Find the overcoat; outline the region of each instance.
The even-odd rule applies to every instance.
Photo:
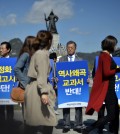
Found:
[[[93,111],[97,111],[97,113],[100,109],[105,99],[107,91],[108,91],[109,79],[112,75],[115,75],[116,71],[116,69],[112,69],[112,70],[110,69],[112,57],[110,56],[111,55],[105,52],[101,52],[99,57],[97,70],[96,71],[95,76],[93,80],[93,84],[90,96],[88,103],[88,105],[86,109],[86,114],[91,115],[95,112]]]
[[[32,57],[30,63],[29,69],[28,71],[28,75],[30,78],[31,79],[27,86],[25,90],[25,99],[24,108],[25,120],[27,125],[36,126],[42,125],[45,126],[55,126],[57,123],[56,116],[54,112],[54,108],[55,98],[55,93],[52,86],[47,79],[49,75],[50,69],[49,52],[46,50],[39,50],[35,52],[35,53]],[[44,93],[48,94],[49,98],[49,105],[46,105],[42,103],[41,98],[41,94]]]

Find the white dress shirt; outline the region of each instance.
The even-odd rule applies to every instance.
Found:
[[[75,61],[75,54],[71,56],[68,55],[68,61],[71,62]]]

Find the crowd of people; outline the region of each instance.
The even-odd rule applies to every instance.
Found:
[[[49,51],[51,47],[53,37],[51,32],[46,30],[39,30],[35,36],[27,36],[21,49],[14,68],[15,76],[19,84],[17,85],[25,91],[24,103],[22,103],[22,113],[24,121],[24,134],[35,134],[39,131],[40,134],[53,134],[53,127],[57,125],[57,114],[58,104],[57,82],[59,82],[59,79],[57,79],[56,65],[57,57],[56,53],[49,54]],[[92,115],[96,110],[98,113],[98,120],[89,126],[85,126],[83,122],[82,107],[75,107],[75,118],[73,130],[83,134],[89,134],[93,130],[97,128],[98,129],[98,133],[102,133],[105,124],[109,123],[109,131],[114,134],[118,134],[119,130],[119,109],[118,100],[117,96],[115,92],[115,74],[120,72],[120,69],[115,62],[112,56],[114,52],[118,41],[113,35],[109,35],[101,42],[101,46],[102,50],[99,56],[98,67],[94,67],[93,72],[93,84],[85,114]],[[65,62],[63,61],[70,62],[79,61],[84,60],[76,54],[77,44],[73,41],[68,41],[66,44],[67,55],[61,57],[58,62]],[[8,119],[10,123],[14,118],[14,105],[0,105],[0,124],[3,124],[4,121]],[[70,108],[63,108],[63,118],[64,124],[63,129],[63,133],[67,133],[71,129],[70,118]],[[10,56],[11,47],[10,43],[5,41],[1,43],[0,48],[0,52],[1,58],[9,58]],[[102,114],[105,108],[106,108],[107,113],[106,115]],[[89,84],[89,77],[88,82]]]

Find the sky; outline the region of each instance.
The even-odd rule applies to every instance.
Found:
[[[115,36],[118,40],[118,45],[116,46],[120,47],[120,0],[0,0],[0,42],[7,41],[8,41],[14,38],[20,38],[23,42],[26,37],[26,36],[31,35],[36,36],[37,32],[40,30],[46,29],[46,25],[44,15],[45,13],[48,18],[48,16],[53,9],[54,14],[58,16],[59,18],[57,22],[56,23],[57,30],[60,38],[58,42],[65,46],[67,42],[71,40],[75,41],[77,44],[77,52],[87,52],[89,53],[99,51],[101,50],[101,42],[106,36],[111,35]]]

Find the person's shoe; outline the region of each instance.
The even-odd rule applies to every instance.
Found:
[[[109,131],[105,128],[101,129],[98,129],[98,134],[104,134],[102,133]]]
[[[42,133],[38,131],[33,134],[40,134]]]
[[[70,126],[65,125],[63,129],[63,133],[68,133],[66,132],[70,131]]]
[[[81,129],[81,133],[84,134],[89,134],[89,133],[86,128],[82,128],[84,129]]]
[[[105,128],[103,128],[103,131],[105,132],[109,131]]]
[[[59,112],[55,110],[55,114],[57,115],[61,114]]]
[[[73,130],[78,132],[81,133],[81,126],[79,125],[75,126],[74,126]]]

